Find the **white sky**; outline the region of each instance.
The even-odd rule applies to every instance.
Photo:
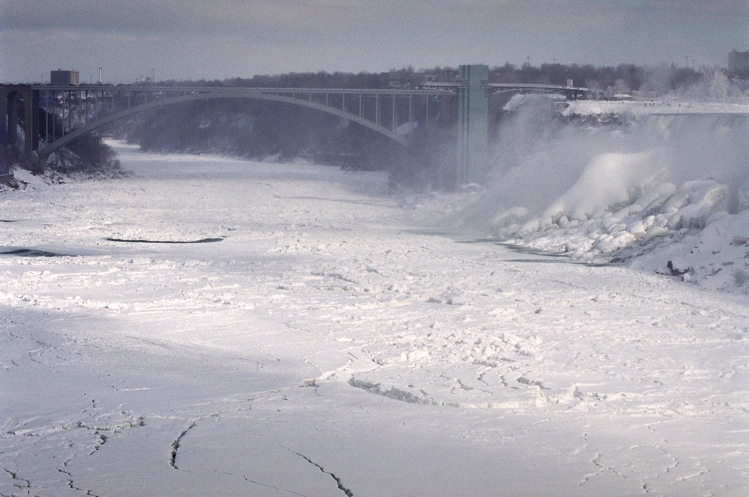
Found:
[[[749,0],[0,0],[2,62],[0,77],[3,82],[48,80],[51,68],[79,69],[82,81],[98,80],[98,67],[103,67],[105,82],[126,83],[155,73],[157,79],[218,79],[297,71],[385,71],[410,65],[418,69],[472,63],[499,65],[509,62],[520,65],[529,58],[532,65],[551,62],[609,65],[624,63],[685,65],[687,55],[690,64],[725,67],[730,49],[749,50]]]

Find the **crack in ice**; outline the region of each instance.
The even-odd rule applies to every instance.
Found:
[[[181,445],[181,441],[187,434],[191,430],[196,427],[198,420],[194,420],[196,421],[191,422],[189,426],[183,431],[180,434],[172,443],[171,446],[172,448],[170,460],[170,464],[175,470],[179,470],[179,469],[176,463],[177,453]]]
[[[333,473],[325,470],[321,465],[313,461],[306,456],[298,452],[288,449],[293,453],[300,457],[312,465],[316,467],[322,472],[328,475],[334,479],[337,484],[338,488],[348,497],[355,497],[352,491],[344,486],[341,479]]]
[[[20,482],[18,483],[14,483],[13,486],[20,489],[31,489],[31,481],[17,476],[19,475],[15,472],[4,468],[3,471],[7,473],[11,477],[14,482]]]

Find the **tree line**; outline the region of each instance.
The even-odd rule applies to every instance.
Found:
[[[519,83],[565,85],[571,80],[575,86],[591,88],[602,94],[641,92],[656,96],[693,85],[703,77],[709,68],[699,70],[695,68],[671,66],[650,67],[631,64],[622,64],[615,66],[603,66],[551,63],[534,66],[527,64],[518,66],[508,62],[501,66],[490,67],[490,83]],[[226,79],[187,81],[168,80],[161,83],[169,85],[186,85],[224,87],[342,88],[363,89],[380,89],[396,87],[417,88],[428,82],[451,82],[460,79],[457,67],[436,67],[417,70],[410,66],[385,72],[298,72],[270,75],[258,75],[248,78],[239,77]]]

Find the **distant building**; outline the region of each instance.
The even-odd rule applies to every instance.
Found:
[[[749,73],[749,51],[742,52],[735,49],[728,53],[728,68],[729,72],[736,73]]]
[[[74,70],[65,70],[60,69],[51,71],[50,76],[50,83],[53,85],[79,85],[79,72]]]

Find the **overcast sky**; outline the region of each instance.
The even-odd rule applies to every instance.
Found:
[[[157,79],[210,79],[308,71],[381,72],[410,65],[417,69],[473,63],[493,65],[554,62],[602,65],[639,64],[691,64],[725,67],[730,49],[749,50],[749,0],[0,0],[0,45],[2,52],[0,79],[4,82],[48,81],[50,69],[78,69],[82,82],[98,81],[98,70],[102,67],[105,82],[128,83],[155,73]]]

